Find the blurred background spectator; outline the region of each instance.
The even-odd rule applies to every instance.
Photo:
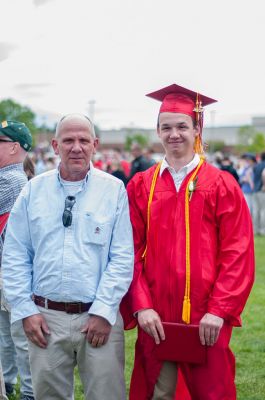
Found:
[[[125,186],[127,185],[128,179],[125,174],[122,166],[120,161],[114,159],[111,165],[111,174],[121,180],[122,180]]]
[[[23,163],[23,167],[29,181],[31,179],[35,176],[35,166],[32,158],[28,155],[27,155]]]
[[[253,217],[254,233],[260,235],[265,235],[265,152],[262,152],[260,161],[255,165],[253,170],[254,174],[254,184],[253,205]]]
[[[144,171],[152,166],[152,163],[148,160],[147,160],[145,156],[142,148],[139,143],[138,143],[133,142],[131,148],[131,154],[133,158],[133,159],[131,163],[131,168],[129,178],[130,179],[138,172],[140,172]]]
[[[222,160],[220,162],[220,169],[228,172],[233,175],[237,182],[239,182],[239,177],[237,172],[233,165],[233,163],[230,158],[229,156],[224,156]]]
[[[154,157],[154,151],[151,147],[147,147],[149,148],[144,149],[144,154],[143,152],[145,159],[146,159],[148,164],[150,165],[148,166],[151,166],[155,164],[156,164],[156,160],[152,157]]]
[[[250,210],[252,217],[253,215],[253,203],[254,181],[254,173],[253,169],[255,164],[256,164],[256,159],[254,155],[248,153],[241,155],[240,167],[238,171],[239,178],[239,182],[245,198]]]

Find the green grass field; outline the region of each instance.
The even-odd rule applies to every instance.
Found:
[[[236,382],[238,391],[238,400],[265,400],[265,237],[257,237],[255,241],[256,257],[256,277],[254,286],[242,317],[243,321],[243,328],[236,328],[234,331],[231,346],[236,356],[237,364]]]
[[[256,279],[254,287],[243,314],[243,328],[236,328],[234,331],[231,346],[236,356],[237,362],[237,370],[236,381],[238,393],[238,400],[265,400],[265,237],[257,237],[255,241],[256,251]],[[129,386],[130,376],[132,368],[135,337],[135,331],[126,332],[126,371],[125,369],[127,387]],[[82,388],[79,379],[78,374],[76,372],[75,396],[75,400],[83,400]],[[18,395],[15,399],[19,399]]]

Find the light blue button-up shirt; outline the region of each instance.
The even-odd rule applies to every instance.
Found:
[[[5,296],[11,306],[11,320],[12,322],[40,312],[30,297],[34,293],[54,301],[76,302],[94,302],[89,312],[106,318],[112,325],[115,323],[120,301],[128,289],[132,278],[133,264],[133,239],[128,207],[127,193],[122,182],[108,174],[93,168],[92,163],[90,170],[76,194],[76,202],[72,210],[73,216],[72,225],[66,229],[63,225],[62,216],[67,194],[57,169],[38,176],[28,182],[16,202],[9,218],[2,263]]]

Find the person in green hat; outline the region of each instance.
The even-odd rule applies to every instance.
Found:
[[[27,178],[23,168],[23,162],[32,145],[32,137],[30,131],[24,123],[9,120],[0,122],[0,274],[1,272],[2,252],[6,226],[9,214],[22,188],[27,182]],[[3,295],[2,291],[1,278],[0,280],[0,338],[1,360],[6,393],[8,396],[14,393],[14,386],[17,380],[17,372],[20,376],[21,388],[21,400],[34,400],[33,394],[28,354],[28,346],[26,337],[20,321],[11,325],[10,320],[10,309]]]
[[[31,150],[32,144],[32,136],[29,130],[25,124],[25,123],[20,122],[16,121],[7,120],[0,123],[0,141],[3,142],[10,141],[19,143],[21,149],[26,151],[27,152]]]

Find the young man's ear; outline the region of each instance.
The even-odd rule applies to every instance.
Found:
[[[157,135],[160,136],[160,127],[159,116],[158,114],[156,129]]]
[[[195,136],[195,137],[199,136],[200,132],[200,128],[199,124],[197,124],[194,126]]]
[[[159,138],[160,138],[161,134],[160,136],[160,125],[161,124],[157,123],[156,131]]]

